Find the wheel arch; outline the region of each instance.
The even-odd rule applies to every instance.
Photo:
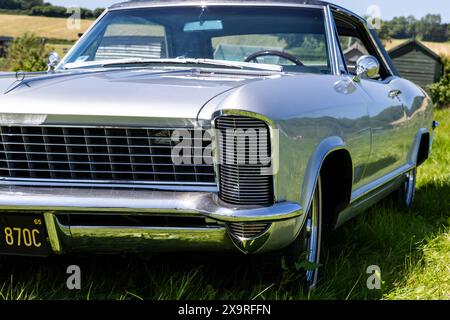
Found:
[[[330,207],[334,207],[334,212],[327,213],[323,218],[325,223],[332,225],[336,222],[338,213],[346,207],[350,202],[352,188],[354,175],[353,161],[344,141],[339,137],[329,137],[320,143],[316,150],[309,160],[302,188],[302,203],[304,207],[304,212],[308,212],[311,205],[312,199],[318,179],[321,178],[322,188],[322,197],[326,199],[322,202],[324,211]],[[339,168],[339,170],[334,169]]]
[[[430,155],[432,143],[432,136],[427,128],[421,128],[416,135],[412,146],[409,153],[408,158],[410,163],[417,167],[424,163],[428,159]]]

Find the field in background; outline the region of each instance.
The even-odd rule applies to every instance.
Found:
[[[44,37],[50,39],[58,39],[74,41],[78,39],[78,33],[83,33],[94,22],[91,20],[81,20],[81,29],[75,29],[71,30],[67,28],[67,19],[63,18],[55,18],[32,16],[16,15],[0,14],[0,36],[18,37],[27,32],[32,33],[40,37]]]
[[[415,203],[411,209],[398,209],[392,201],[388,199],[369,210],[333,233],[324,255],[325,267],[321,269],[322,277],[319,289],[310,295],[302,291],[298,284],[298,273],[285,272],[280,280],[276,282],[261,277],[258,271],[248,266],[244,257],[221,257],[204,254],[167,254],[144,258],[136,256],[116,257],[95,256],[85,257],[72,256],[43,259],[0,257],[0,300],[41,299],[260,299],[450,299],[450,171],[447,166],[450,161],[450,110],[438,110],[435,117],[441,124],[437,131],[432,158],[419,168],[418,185]],[[82,290],[69,291],[66,287],[66,268],[71,264],[80,265],[82,272]],[[368,290],[366,283],[368,276],[366,269],[373,264],[381,267],[382,290]]]

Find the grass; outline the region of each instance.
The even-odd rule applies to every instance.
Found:
[[[450,172],[447,167],[450,162],[450,110],[437,110],[436,119],[442,123],[437,132],[433,154],[426,164],[419,168],[418,187],[415,204],[411,209],[399,210],[391,200],[384,201],[343,226],[332,235],[325,253],[320,288],[309,295],[298,286],[298,274],[286,270],[279,281],[273,282],[262,278],[240,257],[223,257],[201,254],[169,254],[141,257],[134,255],[121,257],[111,256],[72,256],[37,259],[0,257],[0,299],[14,300],[20,299],[210,299],[450,299]],[[80,265],[82,272],[82,289],[78,291],[66,290],[66,268],[73,264]],[[370,265],[378,265],[381,269],[382,285],[381,290],[369,290],[365,284],[369,275],[365,272]]]

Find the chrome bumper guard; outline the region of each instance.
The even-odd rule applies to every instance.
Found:
[[[0,191],[0,212],[14,212],[18,214],[37,213],[44,213],[51,246],[54,253],[59,254],[70,252],[100,252],[143,251],[156,252],[160,251],[237,250],[247,253],[271,251],[284,247],[294,240],[302,224],[302,208],[298,203],[282,202],[269,207],[232,207],[221,202],[214,193],[110,189],[68,188],[58,188],[15,186],[1,186]],[[135,215],[144,216],[148,215],[195,216],[204,217],[216,223],[202,227],[130,226],[67,225],[57,217],[64,214],[105,215]],[[247,239],[234,236],[229,232],[228,223],[241,223],[268,222],[270,226],[264,233],[255,238]]]

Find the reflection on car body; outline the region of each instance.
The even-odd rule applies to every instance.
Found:
[[[269,1],[149,1],[119,3],[107,9],[56,67],[54,56],[48,74],[27,74],[24,80],[14,83],[14,75],[1,75],[0,80],[1,96],[0,203],[0,225],[43,229],[22,218],[43,219],[49,241],[45,252],[32,246],[25,250],[14,245],[0,245],[0,254],[44,255],[78,252],[165,251],[191,250],[240,252],[245,254],[281,253],[291,262],[303,257],[314,264],[319,262],[322,233],[341,224],[392,192],[397,192],[402,205],[409,206],[414,196],[416,167],[428,158],[433,139],[432,102],[423,90],[399,76],[375,33],[363,19],[343,8],[320,1],[273,0]],[[318,269],[305,272],[306,285],[315,287]],[[367,54],[360,57],[345,55],[355,44]],[[180,163],[175,162],[173,149],[180,143],[186,144],[176,153],[184,157]],[[263,148],[270,162],[259,161],[264,157],[251,157]],[[15,235],[6,242],[1,229],[0,242],[10,244]]]

